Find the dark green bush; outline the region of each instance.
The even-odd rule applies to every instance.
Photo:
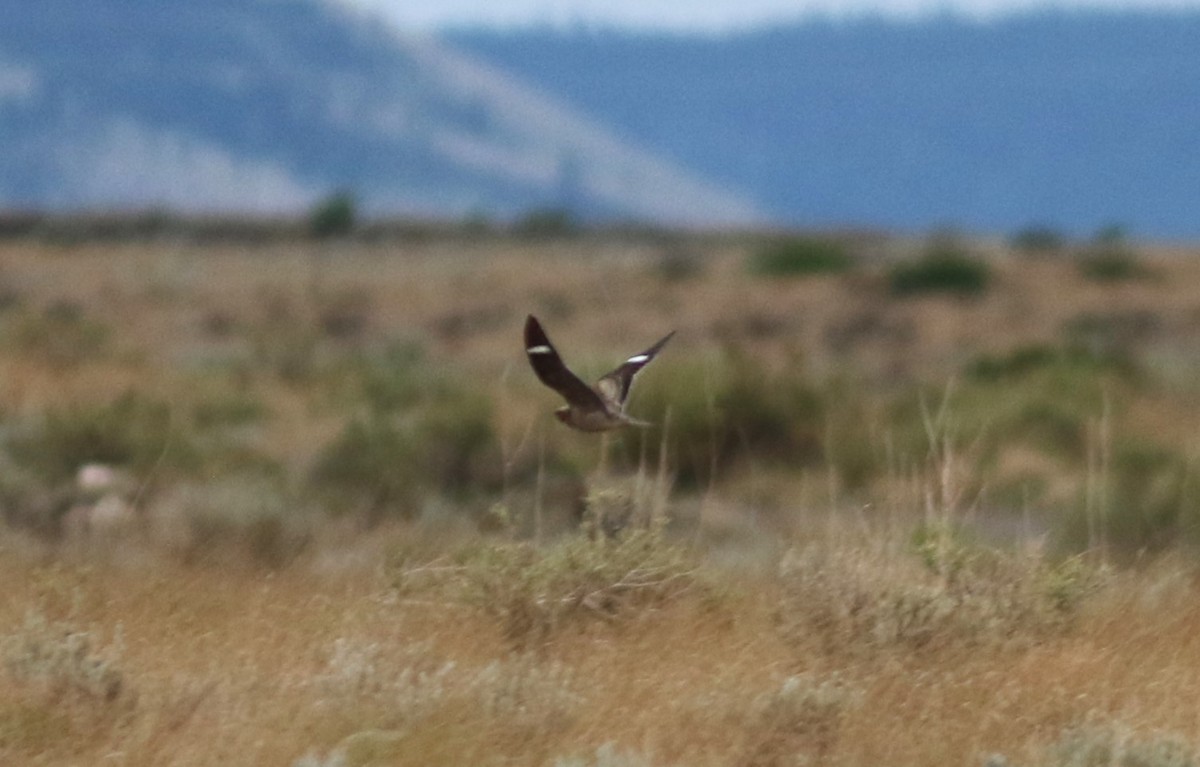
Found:
[[[1124,440],[1112,445],[1110,458],[1099,468],[1095,479],[1080,490],[1078,503],[1063,519],[1059,529],[1060,543],[1067,551],[1083,551],[1102,546],[1108,554],[1126,560],[1178,547],[1193,547],[1200,543],[1200,478],[1193,458],[1154,443],[1138,440]]]
[[[1103,586],[1103,574],[1077,559],[1054,564],[1034,557],[975,545],[953,530],[940,525],[923,527],[913,536],[912,553],[874,544],[814,546],[787,554],[779,568],[781,595],[777,624],[783,638],[836,655],[877,654],[882,650],[916,652],[943,651],[950,647],[1026,645],[1067,629],[1087,597]]]
[[[248,391],[227,391],[213,394],[197,402],[192,408],[192,423],[199,429],[208,429],[241,426],[262,421],[268,414],[268,407],[261,398]]]
[[[1152,275],[1151,270],[1142,263],[1137,253],[1129,249],[1117,247],[1106,247],[1083,252],[1078,259],[1078,267],[1081,275],[1090,280],[1098,282],[1116,282],[1147,278]]]
[[[357,202],[353,194],[347,191],[338,191],[317,203],[309,214],[309,229],[313,236],[322,239],[345,236],[352,233],[357,223]]]
[[[1132,372],[1129,361],[1112,354],[1094,350],[1079,344],[1058,347],[1046,344],[1031,344],[1017,347],[1003,354],[981,354],[965,365],[965,374],[975,380],[985,382],[997,382],[1022,378],[1038,372],[1057,368],[1085,373],[1115,372],[1124,374]]]
[[[421,501],[428,493],[464,500],[485,491],[496,491],[503,483],[503,467],[492,423],[491,403],[486,397],[454,388],[444,381],[418,393],[410,407],[394,412],[376,411],[350,420],[340,435],[322,450],[309,475],[309,482],[333,510],[360,510],[374,521],[390,515],[414,519],[420,512]]]
[[[155,469],[195,469],[199,464],[200,454],[190,437],[190,426],[186,417],[176,418],[170,404],[130,391],[108,404],[75,404],[47,410],[38,417],[17,425],[4,444],[8,454],[16,465],[33,473],[49,483],[70,481],[83,464],[99,463],[128,469],[141,475]]]
[[[540,238],[567,236],[577,234],[580,229],[580,225],[575,215],[565,208],[549,207],[545,208],[534,208],[523,215],[514,223],[512,229],[515,234],[525,237]]]
[[[277,291],[264,291],[259,300],[261,314],[249,329],[253,360],[256,366],[289,383],[296,384],[308,382],[317,370],[317,352],[320,339],[320,331],[310,311],[291,295]]]
[[[1076,345],[1058,346],[1036,344],[1017,347],[1004,354],[978,356],[966,365],[963,386],[956,391],[952,410],[963,434],[978,440],[980,459],[990,458],[1015,445],[1035,449],[1049,459],[1048,467],[1063,461],[1082,470],[1088,448],[1089,423],[1097,422],[1108,411],[1112,417],[1120,413],[1137,379],[1137,371],[1122,358]]]
[[[1099,231],[1093,239],[1078,255],[1077,262],[1081,275],[1090,280],[1101,282],[1117,282],[1151,277],[1154,273],[1142,262],[1140,254],[1129,244],[1122,229],[1118,227],[1108,227]]]
[[[984,381],[998,381],[1003,379],[1020,377],[1032,371],[1044,368],[1057,360],[1061,351],[1048,345],[1034,344],[1014,349],[1005,354],[997,355],[985,354],[977,357],[966,365],[965,373],[973,379]]]
[[[1066,244],[1066,238],[1058,231],[1048,226],[1042,225],[1033,225],[1016,232],[1010,239],[1010,246],[1021,253],[1032,255],[1055,253],[1062,250]]]
[[[543,547],[522,543],[489,542],[463,551],[457,557],[459,568],[451,572],[451,580],[438,586],[450,588],[450,593],[474,605],[498,622],[507,640],[520,649],[544,643],[564,629],[599,622],[607,624],[630,619],[680,599],[689,594],[714,595],[716,591],[698,576],[693,553],[664,539],[657,530],[634,530],[615,540],[573,536]]]
[[[792,276],[845,272],[853,268],[855,263],[844,244],[833,239],[810,237],[794,237],[769,243],[752,254],[746,265],[750,273],[767,277]]]
[[[704,256],[680,246],[668,246],[662,250],[653,268],[654,274],[664,281],[670,283],[682,282],[696,278],[702,275],[706,266]]]
[[[373,521],[391,515],[414,519],[419,513],[417,500],[418,472],[416,456],[417,447],[408,433],[390,419],[378,418],[359,418],[348,423],[339,436],[322,450],[309,475],[309,481],[329,507],[335,510],[361,511]]]
[[[354,375],[358,382],[358,391],[354,392],[355,397],[361,397],[370,411],[377,413],[394,413],[401,412],[419,402],[428,384],[428,366],[425,362],[422,349],[418,344],[397,342],[389,345],[382,353],[358,359]]]
[[[942,419],[954,440],[960,486],[969,490],[964,497],[986,492],[986,503],[993,504],[1005,492],[1019,507],[1024,489],[1054,487],[1053,504],[1060,510],[1071,505],[1072,484],[1063,475],[1078,479],[1090,470],[1088,460],[1095,448],[1096,426],[1105,417],[1120,422],[1136,389],[1121,366],[1082,352],[1043,346],[1027,346],[1007,354],[978,358],[966,366],[967,375],[953,389]],[[887,403],[886,425],[889,452],[901,461],[921,461],[929,448],[928,413],[940,411],[942,392],[924,393],[918,390],[900,393]]]
[[[370,325],[374,310],[372,298],[368,291],[361,289],[348,289],[323,293],[317,302],[317,319],[316,323],[323,335],[341,341],[353,341],[362,337]]]
[[[991,277],[990,267],[985,261],[971,256],[965,249],[953,244],[935,244],[921,257],[913,261],[894,264],[889,273],[889,283],[892,294],[900,297],[927,294],[946,294],[963,297],[974,297],[982,294],[988,287]]]
[[[466,391],[450,391],[420,407],[410,423],[410,434],[419,447],[418,464],[423,486],[439,494],[461,500],[484,491],[497,491],[503,483],[503,469],[493,425],[492,404],[483,394]]]
[[[878,476],[885,467],[883,438],[875,429],[881,417],[872,412],[872,398],[851,379],[843,377],[829,380],[822,386],[823,424],[821,448],[824,468],[834,474],[843,490],[853,491],[861,489]]]
[[[16,351],[36,358],[56,367],[68,368],[101,356],[106,349],[110,332],[105,325],[87,316],[82,306],[69,302],[60,302],[51,305],[39,312],[29,310],[20,313],[12,319],[6,334],[6,340]]]
[[[1193,462],[1185,456],[1160,446],[1134,443],[1117,443],[1114,448],[1112,462],[1107,479],[1102,488],[1105,495],[1102,504],[1101,533],[1106,544],[1115,553],[1129,555],[1144,551],[1155,552],[1183,543],[1195,544],[1200,538],[1200,482]]]
[[[1085,459],[1088,415],[1072,403],[1059,399],[1038,398],[1031,401],[1012,415],[1008,420],[997,428],[995,436],[997,440],[1018,441],[1038,447],[1050,454],[1080,461]]]
[[[742,464],[761,464],[799,469],[816,466],[826,460],[845,461],[846,474],[857,482],[864,481],[874,460],[863,463],[860,436],[864,426],[860,411],[850,418],[850,411],[863,404],[861,398],[833,396],[827,388],[813,383],[798,364],[776,372],[767,371],[751,359],[725,354],[707,359],[663,360],[660,367],[639,380],[630,411],[655,423],[648,429],[623,433],[626,460],[637,461],[646,447],[655,452],[665,437],[669,459],[677,484],[685,488],[704,486],[712,482],[715,473]],[[835,451],[825,440],[830,424],[838,424]]]

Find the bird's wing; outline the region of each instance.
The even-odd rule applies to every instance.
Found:
[[[602,395],[623,408],[631,387],[634,378],[639,371],[648,364],[674,335],[672,331],[648,349],[632,356],[614,370],[602,377],[597,383],[597,388]]]
[[[605,408],[600,396],[566,367],[535,316],[529,315],[526,321],[524,332],[526,352],[533,370],[542,382],[559,393],[569,404],[581,407]]]

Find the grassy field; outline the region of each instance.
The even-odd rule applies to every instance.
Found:
[[[950,237],[586,234],[548,238],[433,232],[384,241],[195,244],[182,237],[85,244],[33,238],[0,241],[0,565],[0,765],[532,765],[629,767],[687,765],[1193,765],[1200,759],[1200,719],[1188,702],[1200,683],[1200,613],[1195,555],[1199,543],[1200,261],[1190,249],[1106,240],[1041,249]],[[526,313],[538,314],[573,368],[593,378],[673,328],[678,335],[639,380],[629,409],[657,426],[602,441],[564,428],[550,414],[559,402],[527,369],[519,334]]]

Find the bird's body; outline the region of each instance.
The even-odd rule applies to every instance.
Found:
[[[556,410],[555,415],[566,425],[585,432],[602,432],[629,426],[649,427],[649,423],[632,418],[624,411],[634,376],[649,363],[674,334],[670,333],[644,352],[632,356],[614,370],[602,377],[594,387],[587,385],[566,367],[536,317],[528,315],[524,332],[526,352],[532,367],[541,381],[564,397],[569,404]]]

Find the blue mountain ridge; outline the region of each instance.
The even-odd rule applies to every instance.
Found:
[[[718,35],[662,34],[591,28],[457,29],[443,35],[452,45],[547,91],[623,136],[750,197],[778,221],[804,226],[866,226],[912,231],[944,226],[1003,233],[1037,223],[1080,237],[1113,225],[1142,237],[1200,239],[1200,11],[1039,11],[978,22],[946,14],[908,21],[869,18],[801,21],[789,25]]]

